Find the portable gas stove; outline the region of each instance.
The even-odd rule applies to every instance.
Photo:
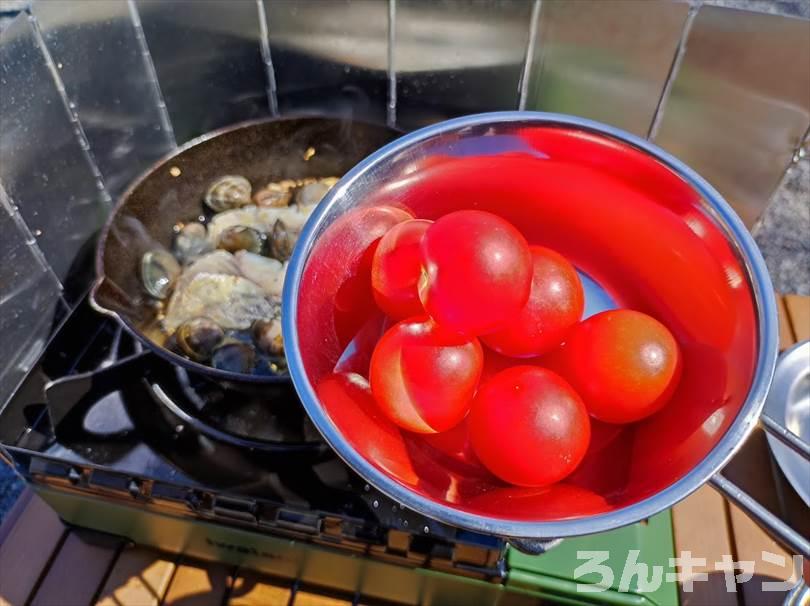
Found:
[[[9,152],[0,166],[0,252],[5,261],[1,275],[0,451],[66,522],[104,531],[168,551],[230,563],[371,600],[410,604],[534,603],[536,597],[564,603],[677,604],[676,584],[665,579],[658,591],[641,594],[636,576],[625,593],[617,591],[631,549],[640,563],[672,572],[673,538],[669,511],[613,532],[566,540],[540,557],[522,554],[503,541],[442,525],[405,509],[365,484],[318,437],[289,386],[250,393],[200,380],[143,351],[111,321],[94,313],[80,297],[92,278],[92,264],[82,259],[113,202],[142,171],[195,136],[246,120],[318,111],[407,130],[450,117],[483,111],[529,109],[573,113],[619,126],[671,150],[715,184],[752,226],[807,134],[807,32],[805,20],[716,6],[719,2],[604,3],[422,1],[194,2],[131,0],[10,3],[27,11],[1,10],[0,69],[2,76],[0,150]],[[606,551],[615,583],[604,593],[578,593],[576,582],[594,582],[600,575],[584,574],[577,550]]]
[[[0,440],[19,471],[66,522],[127,537],[134,542],[205,559],[224,561],[280,576],[386,601],[415,604],[430,596],[433,603],[456,603],[465,595],[479,603],[491,603],[522,594],[575,603],[603,602],[607,595],[577,593],[576,582],[592,582],[591,575],[577,576],[577,550],[608,550],[617,586],[629,549],[640,549],[638,561],[670,569],[668,560],[674,554],[669,512],[642,523],[605,534],[568,540],[542,556],[523,555],[500,539],[448,527],[406,510],[365,483],[325,445],[309,422],[291,386],[275,386],[249,394],[190,375],[138,347],[116,324],[99,316],[84,302],[63,323],[35,366],[0,414]],[[614,603],[670,604],[677,598],[674,583],[664,583],[658,591],[649,594],[609,592]]]

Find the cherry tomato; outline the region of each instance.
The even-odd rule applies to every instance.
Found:
[[[561,343],[566,334],[581,318],[584,307],[584,294],[581,282],[573,265],[561,255],[550,249],[532,245],[533,276],[529,299],[520,312],[498,331],[482,337],[483,343],[502,354],[514,357],[528,357],[546,353]]]
[[[654,318],[637,311],[622,309],[602,312],[583,321],[572,330],[558,356],[554,366],[578,391],[591,415],[600,420],[610,423],[627,423],[637,421],[658,411],[672,394],[676,385],[681,365],[678,344],[668,329]]]
[[[610,506],[603,496],[583,488],[562,483],[540,488],[507,487],[490,490],[469,500],[469,506],[471,510],[501,518],[519,518],[529,521],[550,521],[589,515],[594,515],[608,511]]]
[[[586,408],[576,393],[564,379],[549,370],[533,366],[516,366],[499,373],[481,386],[471,408],[469,422],[472,445],[479,459],[494,475],[507,482],[521,486],[536,487],[558,482],[573,472],[585,455],[590,441],[590,422]]]
[[[379,411],[373,398],[368,382],[361,376],[355,373],[336,373],[327,376],[316,385],[316,394],[332,420],[351,444],[364,458],[401,481],[412,486],[418,484],[420,480],[400,430],[383,415]]]
[[[338,219],[318,238],[302,275],[299,297],[298,332],[302,345],[300,349],[306,370],[313,381],[333,371],[335,363],[348,344],[376,310],[370,284],[371,264],[375,247],[384,234],[396,224],[414,217],[403,209],[387,206],[372,206],[354,209]]]
[[[381,239],[373,258],[371,274],[371,283],[375,299],[378,305],[386,314],[395,319],[403,319],[424,313],[418,294],[417,285],[422,272],[420,246],[424,234],[432,222],[424,220],[410,220],[396,225]]]
[[[528,299],[532,273],[531,253],[524,237],[508,222],[494,214],[473,210],[462,210],[443,216],[429,227],[422,240],[422,262],[425,272],[419,286],[419,296],[428,314],[446,329],[469,335],[479,335],[492,332],[518,313]]]
[[[483,361],[483,352],[478,340],[446,331],[424,316],[400,322],[386,332],[379,341],[372,355],[370,367],[370,381],[373,394],[382,411],[400,427],[419,433],[434,433],[448,430],[459,423],[467,414],[480,377]]]

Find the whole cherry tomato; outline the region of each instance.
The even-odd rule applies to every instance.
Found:
[[[469,335],[479,335],[495,331],[505,322],[516,315],[527,301],[531,286],[532,264],[530,251],[525,239],[511,224],[494,214],[473,210],[462,210],[443,216],[428,228],[422,240],[422,264],[425,272],[419,286],[419,296],[428,314],[446,329]]]
[[[420,478],[415,468],[400,429],[380,412],[374,400],[367,380],[355,373],[336,373],[327,376],[316,385],[316,393],[325,410],[335,424],[350,443],[364,458],[404,483],[413,486],[419,482]]]
[[[678,344],[668,329],[652,317],[637,311],[622,309],[606,311],[592,316],[576,326],[569,334],[553,365],[578,391],[591,415],[600,420],[610,423],[627,423],[637,421],[650,415],[662,408],[675,389],[681,366]]]
[[[370,367],[370,381],[373,394],[382,411],[400,427],[419,433],[434,433],[448,430],[458,424],[467,414],[479,380],[483,363],[483,351],[477,339],[449,332],[425,317],[407,319],[395,325],[383,335],[373,352]]]
[[[581,318],[584,307],[584,296],[582,284],[573,265],[561,255],[551,249],[532,245],[533,276],[529,298],[522,310],[501,329],[481,338],[486,345],[502,354],[514,357],[529,357],[546,353],[561,343],[566,334]]]
[[[301,344],[300,350],[308,376],[316,381],[333,370],[337,360],[361,328],[377,310],[371,290],[371,265],[375,248],[384,234],[396,224],[414,218],[406,210],[388,206],[372,206],[354,209],[338,219],[317,239],[301,279],[297,325]]]
[[[419,299],[417,286],[422,272],[420,249],[421,241],[426,231],[433,222],[424,220],[410,220],[396,225],[381,239],[373,258],[371,276],[371,282],[375,300],[380,308],[389,316],[395,319],[403,319],[425,313]]]
[[[516,366],[499,373],[481,386],[472,405],[469,420],[472,445],[480,461],[495,475],[507,482],[521,486],[536,487],[558,482],[573,472],[585,455],[590,441],[590,422],[587,411],[579,396],[563,378],[548,370],[533,366]]]

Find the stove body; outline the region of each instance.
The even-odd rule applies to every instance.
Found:
[[[376,121],[407,130],[445,118],[478,111],[532,109],[573,113],[610,123],[655,141],[709,178],[752,226],[794,157],[798,157],[810,123],[810,47],[806,17],[757,13],[706,3],[583,0],[579,2],[376,0],[244,1],[76,0],[69,2],[37,2],[4,23],[0,39],[0,336],[0,450],[65,520],[194,557],[221,560],[342,592],[397,603],[517,603],[525,595],[573,603],[600,602],[599,595],[576,592],[577,568],[577,550],[608,550],[617,586],[628,550],[640,549],[639,561],[668,570],[673,550],[669,513],[604,535],[571,539],[543,556],[527,556],[508,548],[502,540],[444,526],[401,508],[358,478],[319,441],[290,389],[276,391],[266,401],[232,396],[162,364],[86,306],[95,235],[118,195],[157,160],[194,136],[244,120],[297,113],[318,113]],[[610,592],[613,602],[673,604],[676,593],[671,581],[652,594]]]
[[[577,550],[610,550],[617,584],[629,549],[640,549],[640,561],[672,571],[668,560],[674,554],[669,512],[641,524],[596,536],[569,540],[542,556],[526,556],[507,546],[504,539],[468,532],[427,519],[382,495],[350,470],[318,437],[291,390],[262,396],[234,393],[214,384],[202,385],[151,353],[145,352],[110,319],[100,320],[84,301],[67,318],[0,416],[0,441],[20,473],[66,522],[129,538],[133,542],[190,557],[227,562],[345,595],[405,604],[507,604],[526,595],[554,600],[579,600],[575,582],[593,582],[575,572],[584,561]],[[610,592],[618,603],[668,604],[676,592],[671,581],[652,594]]]

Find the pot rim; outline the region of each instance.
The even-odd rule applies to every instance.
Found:
[[[479,532],[507,537],[554,538],[597,533],[634,523],[665,510],[695,491],[723,467],[737,451],[758,422],[773,375],[777,356],[778,340],[776,302],[769,275],[761,254],[748,230],[720,193],[696,172],[678,159],[646,140],[606,124],[570,115],[542,112],[507,111],[476,114],[449,120],[417,130],[396,140],[373,153],[348,172],[321,202],[306,224],[290,261],[283,291],[283,337],[288,346],[288,367],[293,383],[308,414],[327,442],[345,462],[367,481],[392,499],[434,520]],[[507,520],[469,513],[429,499],[400,484],[375,467],[352,447],[322,407],[304,369],[296,327],[298,317],[297,298],[304,268],[326,214],[341,196],[372,168],[416,144],[441,134],[481,125],[523,122],[527,125],[555,125],[593,132],[625,143],[655,158],[690,184],[701,196],[745,265],[757,312],[758,346],[754,376],[746,399],[731,425],[705,458],[680,479],[664,489],[640,501],[613,511],[574,519],[539,522]]]

